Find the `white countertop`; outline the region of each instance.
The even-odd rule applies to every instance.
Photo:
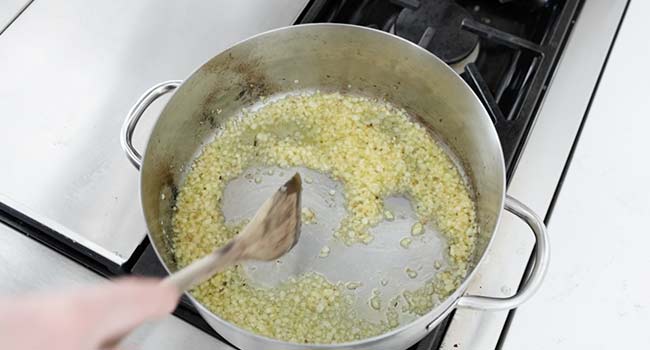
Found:
[[[9,25],[14,18],[23,8],[29,4],[30,0],[2,0],[0,3],[0,34],[5,27]]]
[[[551,263],[546,280],[537,295],[517,311],[503,349],[637,349],[650,347],[650,253],[650,231],[647,226],[650,215],[650,164],[647,159],[650,148],[650,45],[647,15],[650,11],[650,1],[632,1],[595,97],[549,225],[552,246]]]

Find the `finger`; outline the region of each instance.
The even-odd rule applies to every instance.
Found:
[[[74,301],[73,312],[80,325],[80,329],[84,329],[87,335],[93,343],[98,345],[107,339],[126,333],[145,321],[159,318],[171,312],[177,304],[180,295],[176,288],[159,283],[159,280],[128,278],[111,283],[107,283],[77,292],[78,298]]]

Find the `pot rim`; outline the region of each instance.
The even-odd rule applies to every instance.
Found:
[[[380,341],[403,332],[426,319],[425,331],[430,332],[429,325],[437,321],[454,309],[469,286],[478,268],[486,258],[486,254],[492,246],[494,239],[494,235],[500,224],[504,208],[506,192],[505,164],[501,144],[494,125],[490,122],[489,134],[495,139],[498,150],[497,160],[503,169],[501,179],[503,190],[499,199],[499,211],[496,217],[494,229],[486,246],[481,256],[470,272],[466,276],[458,288],[441,303],[425,314],[410,322],[384,333],[371,337],[349,342],[324,344],[320,343],[296,343],[277,339],[257,334],[223,319],[199,302],[188,292],[183,292],[199,310],[202,318],[204,313],[209,315],[231,329],[258,340],[271,343],[279,348],[294,347],[306,347],[324,349],[335,349],[345,347],[356,347]],[[278,32],[290,30],[298,30],[308,27],[339,28],[373,32],[383,36],[390,40],[398,40],[429,56],[433,60],[444,67],[447,72],[453,74],[469,93],[468,98],[473,99],[480,105],[483,114],[480,118],[489,118],[489,114],[470,86],[450,67],[434,54],[412,42],[393,34],[376,29],[357,25],[338,23],[309,23],[307,24],[291,25],[273,29],[250,36],[233,44],[211,57],[191,72],[176,90],[174,94],[182,88],[185,83],[214,58],[243,43]],[[162,258],[147,227],[147,235],[158,259],[168,274],[172,273]],[[140,168],[139,185],[139,194],[142,202],[142,192],[143,172]],[[150,133],[142,157],[142,163],[144,166],[151,135]],[[163,114],[169,102],[173,99],[173,94],[161,112]],[[142,208],[144,215],[144,206]]]

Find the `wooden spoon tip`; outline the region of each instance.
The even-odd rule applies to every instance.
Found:
[[[295,173],[293,177],[285,183],[283,187],[287,190],[284,190],[289,194],[297,192],[301,192],[302,186],[302,182],[301,177],[299,173]]]

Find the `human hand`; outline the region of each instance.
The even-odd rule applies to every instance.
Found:
[[[145,321],[160,318],[174,310],[180,295],[174,286],[160,283],[157,279],[127,278],[118,280],[113,283],[108,283],[71,290],[12,297],[0,297],[0,343],[3,349],[16,350],[38,349],[59,350],[89,350],[106,349],[105,345],[125,334]]]

